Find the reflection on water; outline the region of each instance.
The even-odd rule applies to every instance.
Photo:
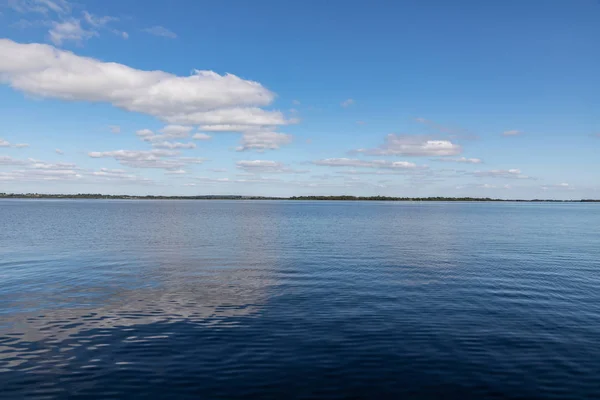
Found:
[[[57,398],[97,397],[284,398],[592,398],[600,396],[600,290],[600,246],[600,208],[593,204],[515,204],[175,201],[0,201],[0,384],[9,399],[30,396]]]

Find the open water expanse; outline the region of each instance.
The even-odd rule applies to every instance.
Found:
[[[600,399],[600,204],[272,201],[0,200],[0,398],[188,398],[199,399],[276,398],[553,399]]]

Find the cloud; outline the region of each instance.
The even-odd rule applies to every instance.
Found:
[[[371,155],[391,155],[414,156],[448,156],[457,155],[462,152],[462,147],[447,140],[438,140],[432,139],[426,136],[416,135],[408,135],[390,134],[386,136],[384,144],[377,148],[371,149],[358,149],[353,151]]]
[[[185,143],[179,142],[161,141],[163,142],[154,142],[152,143],[152,147],[160,149],[191,149],[196,148],[196,144],[192,142]]]
[[[515,136],[520,135],[524,132],[522,132],[518,130],[509,130],[502,133],[503,136]]]
[[[543,185],[541,188],[544,190],[552,189],[567,190],[575,190],[573,189],[575,188],[568,183],[564,182],[562,183],[550,185]]]
[[[354,104],[356,102],[351,98],[344,100],[341,104],[342,107],[346,108]]]
[[[49,32],[49,39],[56,45],[61,45],[66,41],[73,41],[80,44],[85,40],[97,35],[97,32],[91,30],[87,30],[81,27],[80,20],[72,18],[61,22],[53,22],[53,25]]]
[[[120,126],[116,125],[111,125],[110,124],[109,129],[112,133],[117,134],[121,132],[121,130]]]
[[[295,99],[296,100],[292,100],[292,104],[297,105],[301,105],[301,102],[300,101]]]
[[[513,179],[535,179],[521,173],[520,169],[509,169],[507,170],[498,170],[480,171],[476,171],[472,174],[478,177],[506,178]]]
[[[244,160],[236,162],[236,167],[246,172],[254,174],[261,173],[305,173],[309,171],[305,170],[296,170],[280,162],[273,161],[267,160]]]
[[[195,70],[191,76],[179,76],[161,71],[146,71],[134,69],[122,64],[105,62],[81,56],[43,44],[22,44],[6,39],[0,39],[0,53],[5,54],[0,60],[0,80],[15,89],[34,96],[74,101],[105,102],[122,109],[152,115],[173,124],[214,124],[269,125],[281,125],[289,123],[280,112],[264,110],[258,107],[269,105],[276,96],[259,83],[242,79],[232,74],[220,75],[214,72]]]
[[[291,135],[275,132],[247,132],[242,135],[241,145],[236,148],[236,151],[258,150],[259,151],[279,149],[279,147],[291,143],[292,139]]]
[[[63,14],[67,14],[71,12],[71,5],[65,0],[8,0],[8,6],[14,10],[21,13],[38,13],[46,15],[50,13]]]
[[[415,163],[404,161],[371,160],[365,160],[345,158],[328,158],[330,159],[325,159],[313,161],[312,163],[319,166],[340,167],[370,168],[387,169],[400,169],[402,170],[409,169],[426,168],[417,166]]]
[[[173,39],[177,38],[177,35],[173,32],[166,28],[161,26],[152,26],[154,27],[144,29],[143,31],[152,35],[157,36]]]
[[[0,155],[0,165],[5,166],[10,166],[25,165],[29,162],[25,161],[16,159],[9,156],[4,156]]]
[[[435,159],[432,161],[447,162],[465,163],[470,164],[480,164],[484,162],[481,159],[477,158],[471,158],[462,157],[458,158],[441,158]]]
[[[1,138],[0,139],[0,147],[5,147],[22,148],[26,148],[30,146],[29,144],[25,143],[20,143],[14,144],[14,145],[7,141]]]
[[[177,169],[179,170],[169,170],[165,172],[165,174],[176,175],[180,175],[187,174],[187,171],[186,171],[182,169]]]
[[[167,137],[174,138],[183,138],[188,137],[193,128],[193,127],[189,126],[175,125],[168,125],[161,129],[160,128],[160,132]]]
[[[360,120],[356,122],[356,124],[360,125],[364,125],[367,123],[364,121]]]
[[[84,20],[90,25],[96,27],[103,27],[109,23],[114,21],[118,21],[118,18],[109,16],[101,16],[103,17],[96,16],[86,11],[83,11]]]
[[[60,149],[55,149],[55,153],[59,154],[60,155],[64,155],[64,151]]]
[[[142,129],[137,131],[136,130],[136,135],[141,137],[145,137],[154,136],[155,134],[152,130],[148,129]]]
[[[197,133],[192,136],[192,139],[196,140],[203,141],[211,140],[213,138],[209,135],[204,133]]]
[[[125,166],[136,168],[154,168],[172,170],[180,169],[186,165],[191,164],[200,164],[205,160],[193,158],[175,157],[180,154],[178,151],[166,149],[145,150],[120,150],[100,152],[91,152],[87,154],[93,158],[113,158],[121,164]]]

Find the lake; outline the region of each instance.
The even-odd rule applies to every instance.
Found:
[[[0,200],[0,398],[278,398],[551,399],[600,399],[600,204],[286,201]]]

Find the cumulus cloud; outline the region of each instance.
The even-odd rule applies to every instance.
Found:
[[[11,146],[10,142],[9,142],[5,140],[0,138],[0,147],[9,147]]]
[[[244,160],[236,162],[236,167],[248,173],[254,174],[261,173],[305,173],[309,171],[305,170],[296,170],[280,162],[273,161],[269,160]]]
[[[192,136],[192,139],[196,140],[203,141],[211,140],[213,138],[209,135],[204,133],[197,133]]]
[[[325,159],[313,161],[312,163],[319,166],[340,167],[370,168],[389,169],[410,169],[425,168],[417,166],[415,163],[404,161],[372,160],[365,160],[345,158],[328,158],[330,159]]]
[[[236,151],[258,150],[259,151],[279,149],[279,147],[291,143],[292,139],[291,135],[275,132],[265,132],[260,131],[256,132],[245,132],[242,137],[241,145],[236,148]]]
[[[152,130],[148,129],[142,129],[137,131],[136,130],[136,135],[141,137],[145,137],[154,136],[155,134]]]
[[[200,130],[210,132],[237,132],[243,134],[242,142],[238,149],[244,150],[253,149],[259,150],[274,149],[291,142],[291,136],[276,132],[278,126],[297,123],[298,119],[288,118],[280,111],[260,108],[271,104],[276,95],[259,83],[243,79],[231,74],[220,75],[212,71],[194,70],[191,76],[178,76],[164,71],[143,71],[120,64],[107,62],[81,56],[44,44],[22,44],[6,39],[0,39],[0,53],[8,56],[0,58],[0,81],[9,85],[14,89],[34,96],[72,101],[104,102],[125,110],[152,115],[174,126],[184,126],[186,137],[192,125],[200,125]],[[166,126],[161,134],[176,138],[176,132],[168,130]],[[138,136],[151,136],[155,134],[148,130],[137,131]],[[167,136],[155,140],[166,140]]]
[[[468,163],[466,164],[480,164],[484,162],[481,159],[477,158],[471,158],[461,157],[459,158],[442,158],[434,159],[434,161],[445,162]]]
[[[386,136],[384,144],[377,148],[371,149],[358,149],[353,152],[355,152],[373,155],[391,155],[414,156],[448,156],[457,155],[462,152],[462,147],[448,140],[436,140],[425,136],[417,135],[408,135],[390,134]]]
[[[356,102],[351,98],[349,98],[345,100],[341,103],[341,106],[345,108],[350,106],[354,104]]]
[[[120,126],[116,125],[111,125],[110,124],[109,129],[112,133],[117,134],[121,132],[121,130]]]
[[[503,132],[502,136],[514,136],[521,135],[522,133],[521,131],[517,130],[510,130]]]
[[[55,153],[60,155],[64,155],[64,151],[60,149],[55,149]]]
[[[7,56],[0,59],[0,79],[14,88],[32,95],[74,101],[107,102],[118,108],[152,115],[175,124],[231,124],[254,125],[278,125],[288,123],[280,112],[264,110],[256,106],[266,106],[274,100],[274,94],[256,82],[245,80],[231,74],[221,75],[211,71],[195,70],[191,76],[179,76],[161,71],[146,71],[134,69],[122,64],[105,62],[81,56],[43,44],[22,44],[6,39],[0,39],[0,52]]]
[[[154,27],[147,28],[143,30],[143,31],[152,35],[157,36],[173,39],[177,38],[177,35],[173,32],[166,28],[161,26],[152,26]]]
[[[472,174],[478,177],[506,178],[513,179],[533,179],[532,177],[522,174],[521,170],[517,169],[509,169],[507,170],[496,170],[480,171],[476,171]]]

